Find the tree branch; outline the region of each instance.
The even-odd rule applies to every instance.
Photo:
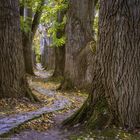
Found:
[[[38,6],[35,14],[34,17],[32,24],[32,30],[31,28],[32,33],[32,37],[33,39],[36,32],[37,28],[39,24],[39,23],[42,13],[43,8],[42,7],[44,6],[45,2],[45,0],[41,0],[41,1]]]

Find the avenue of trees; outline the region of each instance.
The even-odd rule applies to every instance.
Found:
[[[104,128],[113,125],[119,126],[130,129],[139,128],[140,126],[140,0],[106,0],[30,0],[0,0],[0,82],[0,98],[16,98],[27,97],[33,101],[37,101],[37,98],[32,93],[27,82],[26,73],[34,76],[35,62],[41,60],[40,61],[45,69],[54,69],[53,77],[63,77],[63,80],[59,90],[66,90],[75,88],[80,89],[84,89],[88,91],[89,95],[82,107],[69,118],[62,123],[66,125],[84,124],[88,127],[97,128]],[[35,44],[35,40],[37,40],[37,35],[40,35],[42,39],[41,43],[43,48],[41,52],[39,60],[35,60],[37,53]]]

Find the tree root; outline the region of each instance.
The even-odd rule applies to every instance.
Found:
[[[32,93],[31,89],[27,89],[25,96],[26,97],[32,102],[41,102],[37,97],[37,96]]]
[[[71,127],[77,125],[77,124],[85,126],[85,128],[92,129],[102,129],[108,127],[112,124],[112,120],[113,120],[110,114],[107,103],[106,99],[103,97],[99,97],[95,99],[93,99],[93,94],[90,94],[88,98],[85,102],[82,107],[71,116],[67,119],[63,121],[62,125]]]
[[[65,125],[73,126],[79,123],[82,123],[89,118],[93,111],[93,110],[90,104],[92,101],[92,94],[91,94],[79,110],[75,112],[72,116],[65,120],[64,120],[62,124]]]
[[[23,87],[22,87],[25,98],[26,97],[32,102],[40,102],[40,100],[36,97],[37,96],[33,94],[28,84],[26,76],[26,74],[23,79]]]

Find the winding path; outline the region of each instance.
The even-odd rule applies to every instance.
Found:
[[[62,96],[60,96],[58,100],[57,98],[52,105],[51,107],[45,107],[41,108],[36,111],[29,112],[21,114],[15,115],[11,115],[7,117],[1,118],[0,119],[0,135],[6,134],[7,133],[22,124],[31,120],[39,117],[43,114],[49,113],[52,112],[63,109],[70,105],[70,101],[64,97]],[[38,86],[37,85],[33,87],[33,88],[41,94],[44,94],[49,96],[53,96],[57,93],[55,91],[46,89]],[[45,72],[40,71],[40,77],[43,78],[48,78],[49,74]],[[39,69],[41,69],[41,67],[42,66],[38,65]]]

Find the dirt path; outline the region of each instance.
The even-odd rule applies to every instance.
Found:
[[[13,134],[9,139],[22,140],[68,140],[68,138],[67,138],[72,132],[65,130],[67,129],[62,129],[61,124],[61,122],[69,116],[74,112],[76,108],[69,109],[65,112],[66,111],[58,113],[53,111],[58,110],[64,108],[70,107],[72,103],[70,99],[69,101],[69,96],[68,98],[64,98],[66,97],[62,95],[64,94],[60,94],[54,89],[49,89],[45,87],[40,86],[38,82],[32,82],[31,80],[30,86],[36,91],[42,94],[46,95],[51,98],[56,98],[57,96],[57,99],[50,108],[45,108],[45,112],[46,110],[49,112],[54,112],[54,114],[52,118],[51,119],[53,122],[53,124],[50,129],[49,129],[45,131],[38,131],[33,129],[29,129],[21,131],[17,134]],[[36,72],[36,76],[37,75],[40,80],[39,81],[41,80],[46,82],[49,77],[50,77],[50,73],[44,72],[40,65],[39,65],[37,66],[39,70]],[[80,102],[83,102],[83,99],[78,97],[74,97]],[[26,114],[25,116],[27,116]],[[22,118],[24,118],[23,116]]]
[[[39,109],[38,110],[25,113],[16,114],[2,117],[1,119],[0,117],[0,135],[2,135],[9,132],[10,131],[15,128],[24,123],[40,116],[43,114],[44,114],[60,110],[68,107],[69,105],[70,107],[70,101],[64,97],[60,95],[61,96],[56,96],[59,98],[55,98],[54,103],[52,103],[52,105],[48,107],[46,106]],[[49,98],[50,96],[50,98],[55,96],[56,92],[54,91],[43,88],[37,85],[34,85],[34,87],[32,86],[33,89],[37,91],[41,94],[47,95]],[[44,76],[45,74],[47,75],[46,78],[48,78],[48,76],[46,72],[44,72]]]
[[[25,122],[29,121],[40,116],[40,115],[52,112],[63,109],[67,106],[68,103],[69,105],[69,101],[68,100],[63,98],[62,100],[60,99],[61,100],[56,100],[56,102],[50,107],[44,107],[39,109],[39,110],[26,113],[22,114],[14,115],[7,116],[9,117],[0,118],[0,135],[7,133],[11,130],[17,127]]]
[[[53,127],[52,127],[48,130],[44,132],[40,132],[33,130],[26,130],[15,135],[11,137],[11,139],[22,140],[68,140],[68,136],[72,133],[71,131],[67,131],[67,129],[62,129],[61,124],[61,122],[69,116],[72,112],[68,112],[70,113],[60,114],[62,115],[56,115],[53,119],[55,122]]]

